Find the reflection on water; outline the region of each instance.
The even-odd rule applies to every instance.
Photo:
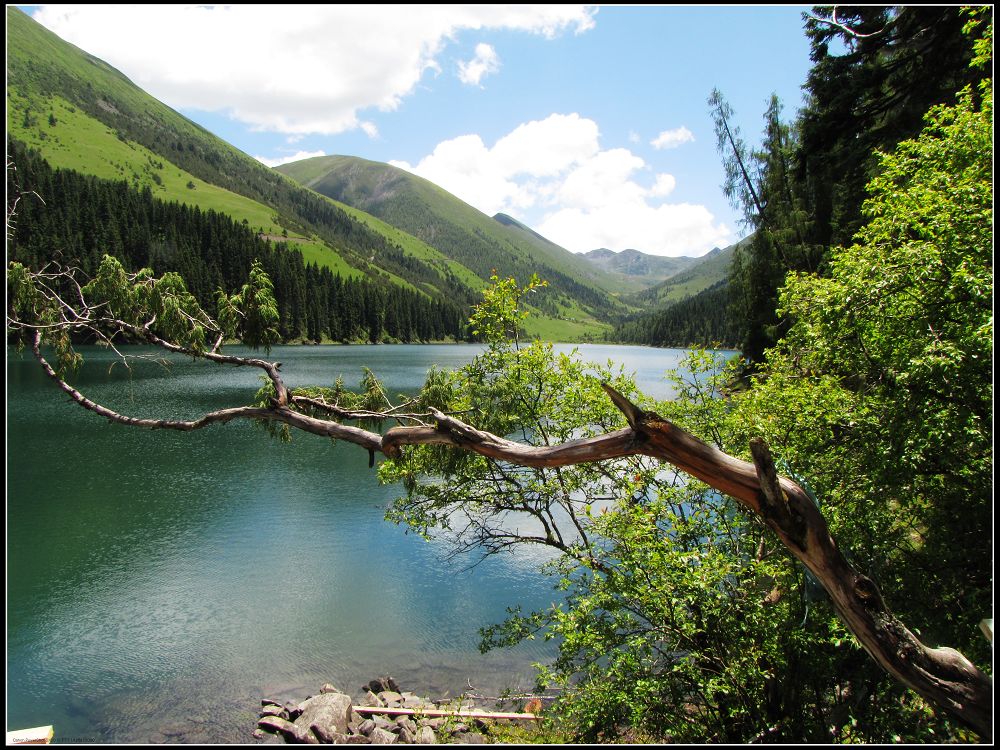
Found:
[[[540,556],[529,553],[499,556],[467,570],[468,560],[444,561],[441,546],[425,542],[382,520],[398,488],[379,486],[363,451],[304,434],[283,445],[248,423],[217,425],[195,433],[137,430],[111,424],[67,401],[30,358],[8,350],[8,728],[54,724],[57,741],[248,741],[260,697],[301,698],[329,680],[350,693],[374,676],[391,672],[403,686],[436,697],[461,692],[470,683],[485,693],[532,684],[531,663],[550,657],[553,645],[532,641],[514,650],[480,656],[477,628],[503,619],[506,606],[548,607],[558,596],[537,570]],[[244,404],[259,386],[257,372],[174,359],[168,368],[148,362],[109,371],[109,354],[92,348],[78,386],[94,399],[138,416],[195,415],[207,409]],[[469,346],[361,346],[353,347],[280,347],[272,351],[291,385],[330,384],[341,374],[350,388],[359,384],[364,365],[373,369],[392,393],[414,393],[430,364],[459,367],[479,350]],[[631,347],[579,347],[589,359],[613,359],[636,371],[646,391],[665,397],[662,371],[675,365],[682,352]]]

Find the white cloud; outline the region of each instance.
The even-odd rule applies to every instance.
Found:
[[[126,5],[43,6],[32,16],[59,36],[114,65],[145,90],[173,107],[225,112],[257,129],[291,134],[302,133],[333,134],[363,126],[357,113],[373,106],[387,112],[398,107],[403,97],[412,91],[427,70],[441,70],[437,59],[445,45],[461,30],[505,29],[551,37],[568,29],[580,34],[594,26],[595,9],[584,6],[556,5],[458,5],[400,8],[390,12],[377,5],[245,5],[227,6]]]
[[[676,186],[676,179],[670,174],[663,173],[657,174],[655,183],[651,189],[650,194],[657,197],[665,197],[672,193]]]
[[[695,140],[693,133],[685,127],[682,126],[673,130],[662,131],[650,144],[658,150],[675,148],[685,143],[692,142]]]
[[[459,62],[459,70],[458,77],[464,83],[478,86],[485,75],[496,73],[500,68],[499,58],[495,50],[490,44],[481,43],[476,46],[474,59],[467,62]]]
[[[378,137],[379,133],[377,126],[373,122],[367,121],[363,121],[359,123],[359,127],[371,138],[374,139]]]
[[[669,256],[695,256],[703,254],[713,247],[731,244],[734,239],[733,233],[722,223],[718,222],[704,206],[685,203],[654,206],[645,201],[636,201],[626,204],[613,204],[587,211],[576,208],[561,209],[547,216],[535,229],[544,236],[574,252],[583,252],[600,247],[606,247],[617,251],[632,248],[651,254]]]
[[[599,150],[599,129],[595,122],[573,113],[569,115],[554,114],[542,121],[533,121],[519,125],[512,132],[498,140],[491,154],[499,168],[511,174],[524,174],[536,177],[553,176],[582,160],[596,155]]]
[[[676,180],[671,174],[657,173],[650,188],[643,185],[648,166],[643,159],[624,148],[600,150],[598,124],[575,113],[570,115],[554,114],[543,120],[523,123],[489,148],[478,134],[470,134],[439,143],[433,151],[414,166],[402,161],[391,163],[434,182],[489,215],[501,212],[533,217],[534,228],[557,244],[579,253],[603,246],[616,250],[632,248],[659,255],[698,255],[717,245],[729,244],[734,238],[731,230],[701,205],[661,202],[676,189]]]
[[[317,151],[299,151],[293,155],[271,158],[260,156],[254,156],[255,159],[268,166],[273,168],[281,165],[310,158],[327,155],[323,150]]]

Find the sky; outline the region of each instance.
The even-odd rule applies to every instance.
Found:
[[[315,156],[342,154],[393,164],[430,180],[487,214],[507,213],[570,251],[638,249],[649,254],[698,256],[738,240],[747,231],[720,188],[724,178],[706,98],[717,86],[734,109],[743,136],[750,146],[760,142],[766,105],[772,93],[780,96],[789,121],[803,104],[802,89],[811,63],[801,15],[810,6],[603,6],[545,5],[490,6],[284,5],[183,6],[84,5],[25,7],[28,13],[63,39],[112,64],[144,90],[268,166]]]

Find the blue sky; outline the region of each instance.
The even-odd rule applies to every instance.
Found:
[[[40,6],[28,12],[63,38],[114,65],[144,89],[250,155],[270,164],[313,155],[346,154],[395,164],[427,177],[488,214],[505,211],[572,251],[633,248],[660,255],[699,255],[740,238],[743,228],[720,188],[723,175],[706,100],[714,86],[721,89],[735,110],[744,137],[752,144],[759,142],[767,99],[777,93],[790,120],[802,103],[802,89],[810,64],[801,15],[809,6],[607,7],[585,6],[118,6]]]

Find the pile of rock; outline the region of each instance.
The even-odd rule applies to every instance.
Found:
[[[439,704],[401,690],[390,676],[370,681],[363,689],[364,696],[359,706],[370,708],[403,709],[407,712],[388,711],[385,715],[369,711],[355,712],[352,698],[329,684],[323,686],[319,695],[312,696],[296,705],[264,699],[254,737],[272,741],[301,744],[427,744],[448,743],[481,744],[488,741],[480,731],[484,726],[476,720],[463,717],[428,717],[420,715],[422,710],[441,708]],[[470,707],[448,704],[453,709]]]

